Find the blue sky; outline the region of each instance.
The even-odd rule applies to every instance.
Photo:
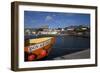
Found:
[[[27,28],[38,28],[44,25],[48,25],[50,29],[51,28],[64,28],[69,26],[73,26],[82,25],[89,26],[90,24],[90,14],[86,14],[72,13],[67,13],[53,12],[47,12],[33,11],[24,11],[24,27]]]

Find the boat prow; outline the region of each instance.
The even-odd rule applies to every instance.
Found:
[[[30,39],[25,41],[25,46],[24,50],[25,54],[25,61],[32,61],[44,58],[44,57],[48,56],[49,53],[51,49],[55,42],[55,37],[41,37],[43,38]]]

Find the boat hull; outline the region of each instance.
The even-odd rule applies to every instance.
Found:
[[[49,54],[51,50],[53,45],[54,45],[55,41],[55,37],[54,37],[50,38],[50,39],[40,43],[38,43],[34,45],[30,45],[25,47],[24,50],[25,53],[24,56],[25,54],[24,58],[25,56],[25,61],[32,61],[39,60],[47,56],[49,55],[47,54]],[[35,56],[34,59],[30,59],[33,58],[34,55]],[[31,58],[31,56],[32,56],[32,57]]]

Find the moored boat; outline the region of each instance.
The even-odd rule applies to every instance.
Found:
[[[49,53],[51,49],[55,42],[55,37],[43,37],[41,38],[29,39],[25,41],[25,46],[24,50],[25,54],[24,53],[25,57],[25,61],[32,61],[41,59],[47,56],[48,56]]]

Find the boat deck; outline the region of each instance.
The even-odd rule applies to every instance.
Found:
[[[31,39],[29,41],[30,44],[35,43],[35,44],[43,42],[52,38],[53,37],[43,37],[45,38],[41,38]]]

